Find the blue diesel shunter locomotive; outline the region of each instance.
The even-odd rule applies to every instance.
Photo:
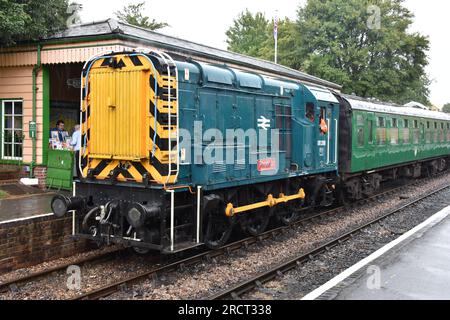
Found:
[[[169,254],[205,244],[211,248],[222,246],[227,242],[233,230],[239,228],[252,235],[260,234],[267,228],[271,219],[287,225],[295,220],[300,210],[316,206],[327,206],[333,204],[338,174],[338,152],[339,102],[334,94],[326,88],[307,85],[294,81],[191,60],[175,61],[165,53],[151,52],[114,52],[94,57],[86,63],[82,75],[82,105],[81,109],[82,149],[78,163],[82,174],[76,182],[73,197],[56,196],[52,202],[52,208],[58,216],[72,210],[75,236],[90,239],[100,243],[119,243],[142,252],[155,249]]]

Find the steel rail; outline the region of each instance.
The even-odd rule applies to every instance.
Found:
[[[111,258],[115,257],[117,253],[124,249],[117,249],[119,250],[114,250],[103,253],[102,254],[89,257],[85,257],[78,260],[66,263],[52,267],[36,272],[31,273],[27,275],[12,279],[4,282],[0,282],[0,293],[4,293],[14,286],[18,287],[19,284],[28,283],[32,282],[36,280],[54,272],[62,271],[66,270],[69,266],[74,265],[83,265],[87,263],[96,261],[100,261],[106,258]]]
[[[229,298],[234,299],[238,299],[243,294],[248,293],[279,276],[283,276],[284,273],[301,265],[304,263],[313,259],[318,255],[323,253],[355,236],[356,234],[369,227],[380,222],[385,219],[434,195],[441,192],[446,189],[450,188],[450,184],[430,192],[396,208],[389,211],[365,224],[354,229],[306,253],[302,254],[276,266],[267,271],[245,280],[232,287],[215,294],[207,298],[210,300],[221,300]]]
[[[173,271],[182,270],[186,267],[205,261],[209,261],[214,258],[225,255],[229,255],[233,252],[270,238],[274,238],[278,235],[286,231],[291,230],[301,225],[312,222],[325,216],[330,216],[357,205],[366,203],[371,200],[375,200],[411,186],[412,185],[402,185],[381,192],[368,198],[352,203],[347,206],[341,206],[320,212],[316,214],[300,219],[287,226],[282,226],[265,232],[259,235],[245,238],[232,243],[218,249],[206,251],[154,269],[137,274],[127,278],[71,298],[70,300],[96,300],[104,298],[125,288],[144,280],[154,278],[161,274]],[[436,177],[425,178],[413,183],[415,185]]]

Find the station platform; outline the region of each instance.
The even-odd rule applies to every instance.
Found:
[[[32,217],[41,215],[51,213],[50,203],[56,192],[52,191],[45,191],[34,187],[30,187],[17,183],[0,184],[0,190],[7,193],[8,197],[0,198],[0,224],[14,220]]]
[[[303,300],[446,300],[450,299],[450,206],[434,215],[421,224],[353,266],[303,298]]]

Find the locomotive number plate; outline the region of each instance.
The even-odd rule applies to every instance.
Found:
[[[258,160],[257,165],[257,169],[259,172],[268,171],[272,171],[277,169],[276,162],[276,160],[275,159],[267,158],[269,159],[264,159]]]

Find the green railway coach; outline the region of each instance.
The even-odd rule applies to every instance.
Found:
[[[345,183],[346,189],[351,198],[359,199],[365,195],[372,194],[379,186],[382,181],[395,179],[399,177],[419,177],[427,173],[433,174],[444,170],[449,165],[450,145],[450,116],[444,113],[393,105],[367,100],[352,96],[340,96],[340,127],[339,141],[340,149],[340,174]]]

